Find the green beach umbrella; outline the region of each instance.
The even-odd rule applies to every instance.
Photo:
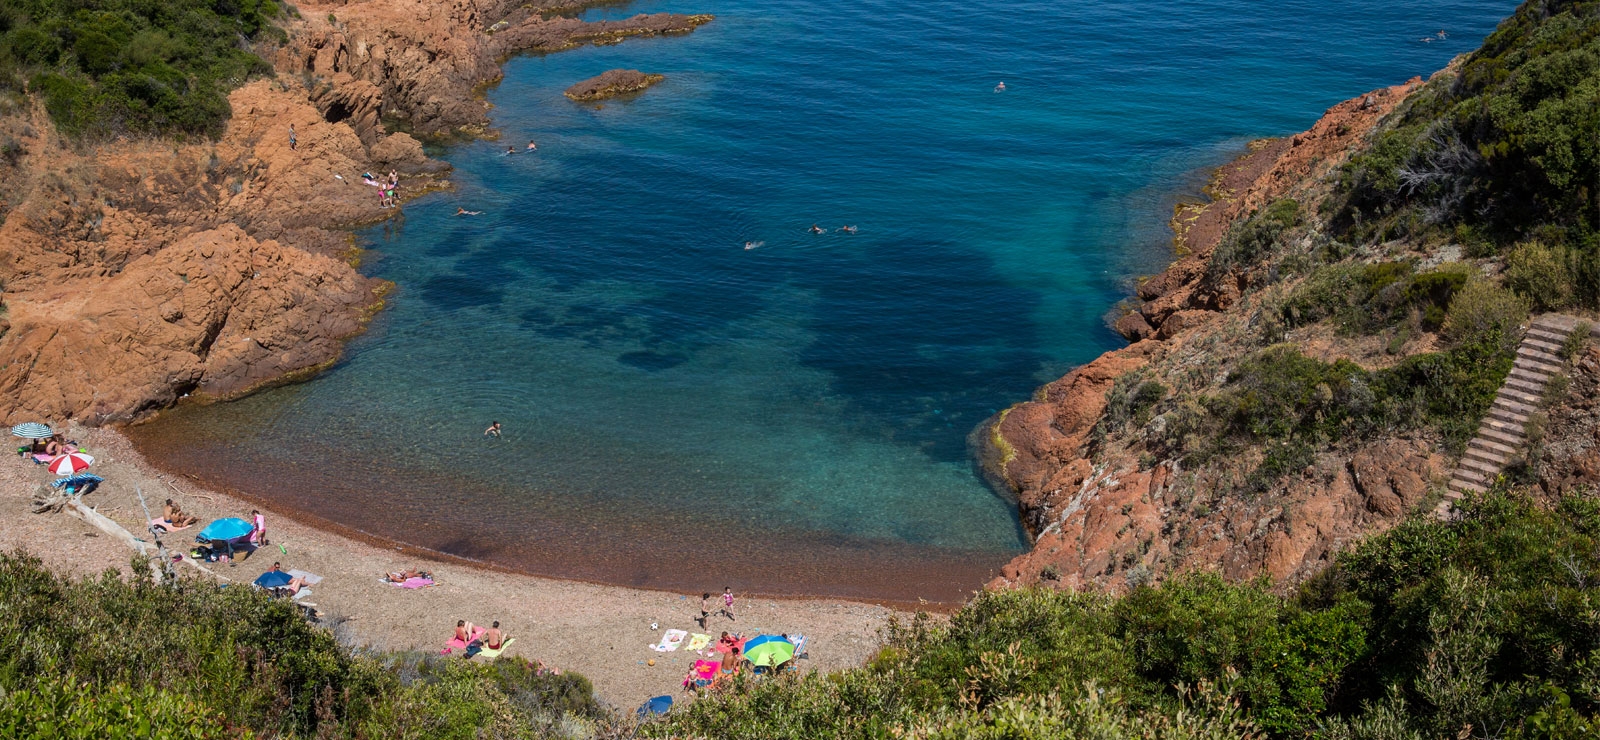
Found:
[[[775,666],[794,658],[795,647],[792,643],[782,637],[773,635],[763,635],[753,638],[744,645],[744,658],[755,666]]]

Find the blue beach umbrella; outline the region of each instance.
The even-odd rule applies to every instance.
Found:
[[[284,587],[288,585],[293,578],[287,573],[280,571],[269,571],[264,573],[254,581],[255,585],[267,589]]]
[[[659,715],[666,714],[670,709],[673,703],[673,698],[669,695],[655,696],[641,706],[637,712],[639,717],[645,717],[649,715]]]
[[[52,437],[53,433],[49,426],[42,423],[31,422],[16,425],[12,427],[12,435],[18,437],[28,439],[46,439]]]
[[[235,518],[225,518],[211,522],[197,535],[197,540],[205,541],[222,540],[232,540],[248,536],[253,529],[253,525],[243,519]]]

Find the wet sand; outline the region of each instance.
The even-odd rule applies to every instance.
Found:
[[[659,654],[647,648],[669,627],[697,632],[698,595],[544,578],[490,569],[343,536],[274,510],[170,476],[147,463],[124,435],[112,430],[74,428],[71,433],[97,460],[91,471],[107,480],[84,501],[138,535],[145,519],[134,491],[140,489],[154,512],[168,496],[205,521],[226,516],[248,517],[251,508],[262,509],[273,546],[233,566],[209,564],[219,579],[247,583],[276,562],[325,577],[308,598],[326,617],[346,617],[361,643],[384,649],[438,649],[459,618],[485,624],[497,619],[516,641],[508,651],[588,676],[602,698],[622,708],[636,707],[651,695],[672,694],[682,700],[679,684],[696,655],[682,650]],[[811,658],[800,663],[804,670],[835,670],[859,665],[877,649],[879,632],[893,615],[910,616],[890,603],[828,598],[778,598],[749,595],[737,588],[736,621],[713,615],[705,631],[713,635],[725,630],[751,635],[764,632],[807,634]],[[27,549],[58,571],[82,577],[111,568],[126,572],[133,552],[66,514],[31,515],[32,494],[55,477],[42,468],[14,458],[0,465],[0,550]],[[379,582],[384,572],[409,567],[432,571],[440,585],[413,592]],[[168,535],[168,546],[188,550],[197,528]],[[710,572],[697,589],[721,592],[722,575]],[[187,565],[180,570],[187,577],[210,577]]]
[[[713,515],[689,513],[673,499],[614,501],[601,505],[590,497],[552,493],[532,495],[509,486],[480,485],[465,475],[440,472],[436,466],[403,460],[376,466],[362,450],[321,447],[304,459],[281,459],[243,449],[226,439],[205,438],[194,426],[159,420],[127,429],[127,438],[165,474],[291,515],[310,524],[378,544],[532,575],[692,593],[711,586],[789,597],[823,596],[908,605],[959,605],[993,576],[1015,552],[967,551],[782,528],[781,523],[760,519],[761,511],[726,511]]]

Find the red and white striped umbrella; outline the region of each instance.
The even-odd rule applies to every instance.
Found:
[[[56,475],[65,476],[80,472],[88,468],[94,462],[92,456],[78,451],[57,456],[49,462],[48,469]]]

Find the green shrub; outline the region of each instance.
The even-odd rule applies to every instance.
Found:
[[[1533,309],[1540,311],[1556,311],[1572,305],[1575,296],[1569,251],[1563,247],[1552,247],[1536,241],[1519,244],[1506,256],[1505,285],[1528,301]]]
[[[158,585],[146,579],[123,580],[112,574],[70,583],[46,571],[37,560],[19,553],[0,556],[0,665],[0,736],[42,738],[111,737],[323,737],[530,738],[548,736],[566,718],[593,721],[607,718],[581,675],[550,675],[525,659],[503,657],[487,665],[422,653],[354,653],[338,645],[329,631],[306,622],[292,605],[247,588],[220,588],[208,582],[182,581]]]
[[[1417,274],[1408,262],[1383,262],[1368,264],[1348,264],[1330,265],[1316,270],[1293,292],[1279,310],[1288,326],[1306,326],[1332,317],[1346,333],[1372,334],[1395,325],[1415,314],[1423,331],[1437,331],[1444,321],[1446,308],[1468,280],[1470,267],[1457,263],[1444,265],[1432,271]]]
[[[1520,329],[1529,318],[1529,306],[1526,300],[1511,292],[1485,280],[1477,280],[1466,285],[1451,303],[1440,332],[1443,336],[1459,345],[1476,344],[1492,340],[1499,343],[1506,350],[1513,350],[1520,337]]]
[[[270,66],[247,48],[251,42],[282,34],[269,20],[280,12],[272,0],[233,0],[223,3],[193,0],[152,3],[136,0],[29,0],[9,8],[6,26],[0,26],[0,81],[30,78],[29,86],[45,99],[46,108],[61,131],[72,136],[106,136],[124,133],[212,136],[219,135],[230,113],[226,93],[252,76],[270,74]]]
[[[1297,201],[1285,198],[1277,201],[1243,219],[1236,219],[1215,249],[1207,265],[1207,276],[1215,280],[1226,274],[1254,266],[1276,251],[1280,238],[1288,231],[1300,223],[1300,207]]]

